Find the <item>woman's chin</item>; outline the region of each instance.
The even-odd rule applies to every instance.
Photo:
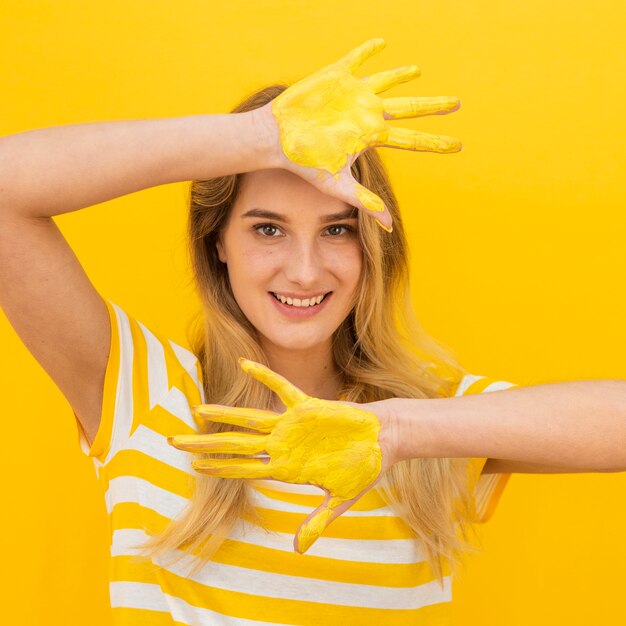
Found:
[[[265,349],[287,351],[294,354],[301,354],[305,357],[315,350],[320,349],[326,346],[330,347],[331,338],[326,338],[294,335],[292,336],[277,336],[273,333],[269,335],[264,335]]]

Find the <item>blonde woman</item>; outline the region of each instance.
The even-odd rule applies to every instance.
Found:
[[[374,145],[440,152],[459,151],[459,141],[401,129],[389,120],[455,111],[456,98],[384,98],[378,94],[418,74],[414,66],[356,79],[352,73],[385,43],[374,39],[294,86],[269,86],[246,99],[230,114],[49,128],[3,138],[0,144],[0,293],[3,310],[21,338],[68,399],[76,415],[83,451],[92,457],[105,494],[111,529],[111,600],[115,624],[410,624],[449,624],[451,575],[467,549],[470,525],[489,519],[511,472],[624,471],[625,460],[626,382],[614,380],[557,384],[503,391],[513,385],[466,373],[446,349],[421,331],[410,306],[406,241],[398,205]],[[94,289],[51,217],[149,187],[191,179],[189,238],[194,274],[203,309],[190,350],[158,335]]]

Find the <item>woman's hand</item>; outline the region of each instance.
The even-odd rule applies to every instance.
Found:
[[[361,407],[380,407],[380,402],[368,405],[322,400],[307,395],[280,376],[261,364],[241,358],[240,365],[244,371],[276,392],[287,408],[282,414],[262,410],[209,405],[193,407],[196,418],[231,424],[255,430],[262,434],[231,432],[168,437],[168,443],[179,449],[197,453],[256,455],[265,452],[269,455],[269,463],[257,458],[205,459],[192,461],[192,466],[200,473],[229,478],[268,479],[319,486],[327,493],[324,503],[309,515],[299,528],[294,539],[294,549],[303,554],[334,519],[346,510],[377,482],[383,472],[394,462],[393,453],[394,432],[392,419],[381,409],[380,416]]]
[[[358,156],[370,146],[386,146],[418,151],[446,153],[460,151],[460,140],[390,126],[386,120],[416,117],[433,114],[449,113],[460,107],[459,99],[452,97],[427,97],[381,98],[377,94],[419,76],[419,67],[411,66],[378,73],[362,79],[353,76],[353,72],[367,59],[385,47],[384,39],[372,39],[354,49],[343,58],[291,86],[267,105],[257,111],[257,117],[274,136],[276,166],[293,171],[329,195],[336,196],[351,205],[369,211],[387,231],[391,228],[391,217],[378,196],[356,182],[351,173],[350,168]]]

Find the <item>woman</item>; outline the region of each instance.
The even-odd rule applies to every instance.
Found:
[[[69,400],[77,416],[83,450],[92,456],[105,493],[112,527],[111,599],[117,623],[363,623],[375,618],[385,623],[443,623],[450,615],[450,573],[467,544],[469,524],[488,518],[510,471],[614,471],[623,469],[624,382],[619,380],[551,385],[464,398],[447,399],[511,386],[467,374],[443,348],[420,332],[410,310],[406,249],[398,207],[378,157],[366,147],[378,145],[452,153],[461,147],[457,141],[392,128],[385,120],[456,110],[457,99],[380,99],[376,94],[418,74],[414,66],[357,80],[351,73],[384,42],[372,39],[336,63],[289,88],[270,88],[252,96],[230,115],[66,127],[16,135],[2,140],[1,304],[16,331]],[[191,352],[155,334],[96,292],[50,217],[154,185],[192,179],[190,235],[196,282],[203,306],[203,323]],[[205,453],[192,466],[188,450]],[[586,417],[602,415],[602,430]],[[315,484],[328,491],[323,502]]]

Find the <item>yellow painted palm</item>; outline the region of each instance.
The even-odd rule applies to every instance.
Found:
[[[381,423],[377,415],[354,404],[323,400],[309,396],[267,367],[242,358],[239,363],[244,371],[276,392],[286,407],[282,414],[256,409],[228,407],[219,405],[200,405],[194,408],[194,415],[203,419],[235,425],[255,430],[260,434],[233,432],[168,437],[168,443],[179,449],[197,453],[227,453],[254,455],[265,452],[270,456],[267,463],[258,458],[201,459],[191,462],[194,469],[201,473],[229,478],[268,479],[318,486],[326,492],[325,502],[301,524],[294,540],[294,550],[303,553],[308,549],[333,519],[345,511],[377,481],[383,469],[383,456],[379,442]]]
[[[387,231],[391,226],[391,218],[380,198],[355,180],[350,169],[359,154],[369,147],[384,146],[416,151],[448,153],[461,151],[461,142],[455,138],[430,134],[390,125],[388,120],[449,113],[459,108],[459,98],[446,96],[430,97],[405,97],[383,98],[378,95],[396,85],[413,79],[421,74],[419,68],[413,65],[373,74],[365,78],[357,78],[352,73],[370,57],[385,47],[385,41],[379,38],[367,41],[351,51],[346,56],[297,82],[280,94],[263,110],[262,115],[272,118],[270,126],[277,125],[280,145],[277,166],[293,171],[328,194],[342,199],[353,206],[367,210]]]

